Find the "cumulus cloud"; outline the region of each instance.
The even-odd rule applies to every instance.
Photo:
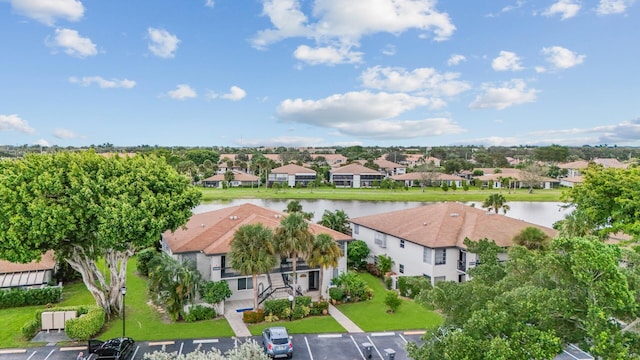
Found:
[[[235,141],[237,145],[248,146],[252,146],[256,147],[261,146],[267,146],[276,147],[280,146],[289,147],[301,147],[308,146],[311,144],[317,146],[325,143],[324,139],[320,137],[287,136],[281,136],[265,139],[247,139],[243,138]]]
[[[533,102],[537,99],[536,95],[539,91],[535,89],[527,89],[527,86],[524,80],[520,79],[514,79],[505,83],[504,83],[497,87],[495,87],[489,84],[483,84],[483,93],[477,96],[473,102],[468,107],[472,109],[486,109],[491,108],[501,110],[511,106],[516,105]]]
[[[421,120],[396,120],[392,121],[386,120],[373,120],[358,124],[344,122],[346,123],[335,124],[335,129],[345,135],[374,139],[410,139],[415,138],[457,134],[467,131],[448,118],[431,118]]]
[[[168,91],[167,95],[171,98],[174,99],[179,100],[183,100],[191,98],[196,98],[197,94],[195,90],[188,85],[186,84],[179,84],[175,90]]]
[[[212,8],[216,5],[215,4],[214,0],[206,0],[205,2],[205,6],[211,8]]]
[[[97,53],[96,45],[91,41],[91,39],[80,36],[76,30],[67,29],[63,28],[55,29],[55,35],[53,39],[47,39],[46,44],[53,48],[62,48],[64,52],[68,55],[76,57],[83,58],[90,56],[95,56]]]
[[[234,101],[238,101],[246,97],[246,91],[241,88],[237,86],[232,86],[229,92],[221,95],[213,91],[208,91],[205,97],[211,100],[220,98]]]
[[[175,57],[175,53],[177,50],[178,45],[180,41],[176,35],[171,34],[167,31],[163,29],[152,28],[148,28],[148,33],[150,42],[147,48],[155,55],[162,58],[171,58]]]
[[[253,46],[260,49],[287,38],[305,38],[315,40],[316,46],[298,47],[296,57],[302,60],[308,59],[319,64],[327,64],[359,62],[361,54],[335,50],[359,46],[360,39],[364,36],[377,33],[399,34],[410,29],[418,30],[431,35],[435,41],[448,40],[456,29],[447,13],[438,11],[435,6],[436,1],[410,0],[344,1],[340,0],[317,0],[313,2],[309,15],[318,21],[312,22],[303,10],[300,0],[263,0],[263,15],[270,19],[272,27],[258,32],[251,41]]]
[[[466,57],[462,55],[458,54],[452,54],[447,61],[447,65],[450,66],[455,66],[459,64],[464,61],[466,61]]]
[[[396,68],[375,66],[364,70],[360,77],[364,87],[386,91],[401,92],[414,92],[422,95],[443,96],[454,96],[470,89],[471,87],[469,83],[459,80],[460,74],[451,72],[441,73],[432,68],[417,68],[411,71],[397,67]]]
[[[523,69],[520,63],[521,60],[515,53],[507,51],[500,51],[499,56],[493,59],[492,64],[492,68],[496,71],[518,71]]]
[[[605,125],[588,128],[577,128],[554,130],[548,130],[529,133],[532,136],[543,138],[554,138],[558,143],[578,145],[591,144],[629,144],[638,145],[638,139],[640,139],[640,118],[621,122],[617,124]]]
[[[597,13],[601,15],[620,14],[626,12],[627,8],[633,4],[636,0],[600,0],[599,4],[597,8]]]
[[[44,139],[40,139],[33,143],[36,145],[39,145],[43,147],[48,147],[50,146],[49,142]]]
[[[0,131],[15,131],[27,134],[31,134],[35,133],[35,129],[30,126],[27,121],[20,118],[17,114],[5,115],[0,114]]]
[[[382,54],[389,56],[392,56],[396,54],[396,49],[394,45],[392,44],[388,44],[381,50]]]
[[[53,136],[59,139],[71,139],[84,138],[84,136],[78,134],[70,130],[62,128],[58,128],[53,131]]]
[[[546,47],[542,49],[542,53],[546,56],[546,61],[550,63],[554,69],[558,69],[562,70],[570,68],[578,65],[584,62],[586,55],[579,55],[575,52],[560,46],[554,46],[552,47]]]
[[[312,65],[317,65],[324,64],[331,65],[347,63],[358,63],[362,62],[362,52],[356,52],[352,51],[347,47],[341,47],[337,48],[332,46],[320,47],[312,48],[306,45],[300,45],[294,52],[294,57],[299,60]]]
[[[565,20],[576,16],[581,8],[581,5],[575,0],[559,0],[544,11],[542,15],[549,17],[556,15],[561,15],[561,20]]]
[[[99,76],[91,76],[87,77],[80,77],[82,78],[74,77],[70,77],[69,80],[70,83],[79,84],[86,87],[95,84],[102,88],[131,88],[135,87],[136,83],[135,81],[126,79],[112,79],[108,80],[103,78]]]
[[[84,6],[80,1],[76,0],[11,0],[11,5],[15,12],[33,19],[49,26],[54,25],[57,19],[63,19],[69,21],[77,21],[81,19],[84,13]]]

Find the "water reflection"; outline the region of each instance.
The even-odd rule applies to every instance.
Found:
[[[416,207],[428,204],[428,202],[401,202],[379,201],[339,200],[319,200],[299,200],[305,211],[314,213],[313,221],[317,223],[321,218],[324,210],[334,211],[342,209],[351,218],[382,213]],[[556,202],[509,202],[510,210],[505,214],[507,216],[540,225],[550,227],[557,221],[562,219],[572,210],[563,208],[564,203]],[[210,211],[246,203],[250,203],[275,210],[283,211],[290,200],[276,199],[235,199],[237,200],[212,202],[200,205],[194,209],[195,213]],[[469,202],[468,204],[481,208],[481,202]]]

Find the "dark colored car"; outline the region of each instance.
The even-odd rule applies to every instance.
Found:
[[[263,346],[268,356],[272,358],[283,357],[291,358],[293,354],[293,345],[287,331],[284,327],[271,327],[264,330],[262,334],[262,340]]]
[[[116,338],[105,341],[95,340],[89,340],[88,349],[89,354],[86,360],[128,360],[132,359],[135,351],[135,342],[132,338],[125,337]]]

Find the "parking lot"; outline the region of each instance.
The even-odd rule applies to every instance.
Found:
[[[332,334],[302,334],[293,336],[294,350],[294,359],[322,360],[327,359],[362,360],[367,360],[367,351],[362,344],[370,343],[371,359],[385,360],[390,358],[392,351],[396,360],[404,360],[408,359],[405,347],[408,341],[420,343],[421,332],[382,332],[380,333]],[[145,353],[150,353],[164,349],[169,352],[175,352],[181,354],[192,352],[199,346],[204,350],[216,348],[224,352],[234,347],[236,343],[245,339],[228,338],[206,339],[147,342],[138,342],[134,360],[142,360]],[[81,350],[86,354],[86,347],[82,346],[74,347],[61,347],[50,346],[26,349],[0,349],[0,360],[74,360]],[[259,337],[252,337],[256,341],[261,341]]]

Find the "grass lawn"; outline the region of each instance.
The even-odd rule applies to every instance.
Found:
[[[262,323],[248,326],[252,335],[260,335],[263,329],[274,326],[282,326],[286,328],[290,334],[324,333],[342,333],[346,331],[332,316],[326,315],[328,316],[320,316],[308,317],[303,319],[291,321],[280,321],[268,323]]]
[[[336,307],[361,328],[365,331],[386,331],[415,329],[420,330],[436,327],[442,324],[443,320],[441,316],[435,312],[427,309],[421,305],[411,300],[403,299],[402,303],[396,312],[391,314],[386,312],[388,308],[384,303],[384,298],[387,291],[381,280],[368,273],[360,273],[359,275],[363,278],[374,291],[374,298],[369,301],[365,301],[354,303],[341,304]]]
[[[417,188],[410,188],[407,192],[403,189],[391,190],[364,188],[357,189],[321,187],[312,189],[291,189],[279,190],[260,188],[231,188],[227,189],[207,188],[200,188],[203,202],[218,200],[228,200],[246,198],[273,199],[312,199],[345,200],[397,201],[408,201],[429,202],[452,201],[466,202],[473,201],[483,201],[492,193],[501,193],[509,201],[541,201],[556,202],[560,200],[563,189],[538,189],[531,193],[526,189],[511,190],[511,191],[497,189],[491,190],[472,188],[467,191],[461,189],[445,191],[439,188],[426,188],[424,192]]]

